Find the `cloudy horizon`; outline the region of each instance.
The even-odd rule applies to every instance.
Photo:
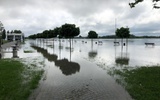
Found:
[[[62,25],[63,24],[67,23],[74,24],[79,27],[80,27],[81,35],[86,37],[88,33],[91,29],[92,30],[96,31],[100,36],[109,35],[114,35],[115,33],[115,18],[116,20],[116,24],[117,28],[124,27],[129,27],[132,34],[141,36],[142,35],[147,35],[160,36],[160,27],[159,29],[160,23],[160,16],[159,9],[153,9],[151,0],[145,0],[145,2],[139,4],[134,8],[131,9],[128,4],[131,0],[76,0],[22,0],[0,0],[0,20],[3,24],[6,30],[16,30],[14,29],[20,30],[27,36],[38,33],[40,33],[45,30],[53,29]]]

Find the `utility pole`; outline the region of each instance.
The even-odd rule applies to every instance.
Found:
[[[117,19],[115,19],[115,42],[117,42],[116,39],[117,38],[116,35],[117,23]]]

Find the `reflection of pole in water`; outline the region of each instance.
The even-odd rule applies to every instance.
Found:
[[[59,59],[61,59],[61,48],[59,46]]]
[[[121,59],[122,57],[127,57],[127,53],[128,53],[128,38],[126,38],[126,40],[124,40],[125,43],[123,43],[123,38],[122,38],[122,43],[121,43]],[[123,52],[124,47],[126,48],[124,51],[124,53]],[[123,47],[123,46],[125,46]]]
[[[44,37],[43,39],[43,49],[44,47]]]
[[[91,39],[91,49],[93,52],[93,39]]]
[[[71,60],[71,38],[70,40],[70,62]]]
[[[48,44],[48,38],[46,38],[46,47]]]
[[[113,46],[115,47],[115,60],[116,58],[117,46]]]
[[[73,37],[72,39],[72,48],[73,46]]]
[[[39,44],[41,47],[41,39],[39,39],[40,44]]]
[[[123,49],[123,37],[121,40],[121,57],[122,59]]]
[[[53,39],[53,54],[54,52],[54,37]]]
[[[61,39],[59,37],[59,56],[61,60]]]
[[[116,37],[117,39],[116,35],[116,31],[117,25],[116,24],[117,20],[115,18],[115,42],[117,42]]]
[[[61,39],[59,37],[59,48],[61,48]]]
[[[81,48],[82,44],[80,42],[79,51],[80,52],[81,52]]]
[[[126,38],[126,56],[127,58],[128,48],[128,38]]]
[[[39,42],[38,38],[37,41],[37,47],[39,43]]]

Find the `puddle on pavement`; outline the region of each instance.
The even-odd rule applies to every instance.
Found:
[[[160,60],[157,54],[160,48],[159,44],[153,48],[147,48],[143,43],[149,40],[129,40],[129,47],[114,46],[113,41],[115,41],[110,39],[98,40],[93,40],[93,44],[90,40],[81,39],[73,40],[70,48],[69,40],[65,39],[60,40],[55,38],[54,42],[51,40],[35,40],[37,41],[30,40],[26,41],[26,43],[19,48],[18,54],[19,58],[29,58],[29,57],[38,59],[42,59],[42,63],[40,63],[44,65],[45,72],[42,80],[39,86],[31,96],[30,99],[42,100],[46,99],[49,100],[65,100],[63,99],[70,100],[111,100],[130,100],[131,98],[122,86],[115,82],[114,78],[107,74],[108,70],[113,67],[116,68],[120,68],[129,66],[146,65],[158,64]],[[5,53],[2,58],[12,58],[12,53]],[[31,53],[24,53],[25,49],[27,51],[34,51]],[[101,44],[98,44],[98,41],[102,41]],[[157,42],[157,44],[159,40],[151,40]],[[151,59],[145,59],[149,57]]]

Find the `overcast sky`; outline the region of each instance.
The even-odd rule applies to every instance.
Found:
[[[26,36],[33,34],[40,33],[44,30],[53,29],[60,26],[65,23],[76,24],[76,26],[80,27],[81,35],[83,36],[87,36],[88,32],[88,31],[92,30],[96,31],[99,35],[113,35],[115,31],[115,20],[116,18],[117,28],[123,27],[127,27],[128,26],[130,28],[131,34],[138,35],[155,35],[160,36],[160,9],[153,9],[151,0],[146,0],[142,3],[136,6],[135,8],[131,9],[128,4],[128,3],[132,1],[133,0],[0,0],[0,20],[3,24],[6,30],[13,30],[15,29],[20,30],[25,33]]]

